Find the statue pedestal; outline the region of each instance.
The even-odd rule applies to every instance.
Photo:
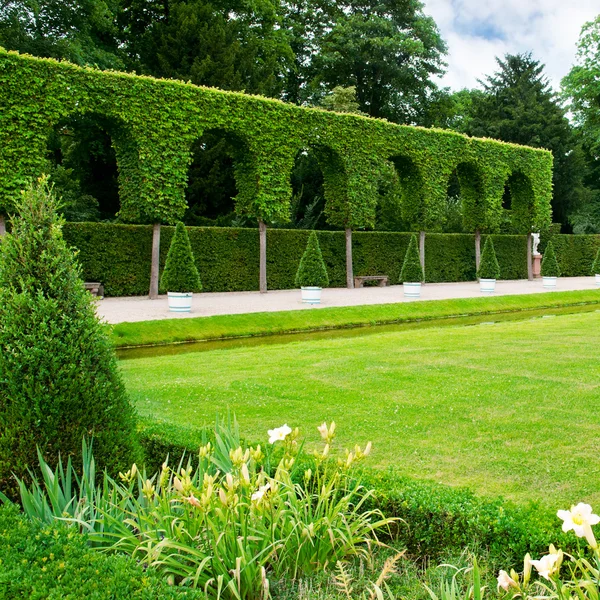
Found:
[[[541,275],[541,265],[542,255],[538,254],[533,256],[533,267],[532,269],[534,278],[539,278]]]

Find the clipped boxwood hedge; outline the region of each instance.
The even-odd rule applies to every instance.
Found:
[[[147,295],[150,281],[152,226],[143,226],[97,223],[67,223],[64,227],[64,236],[68,243],[78,249],[85,280],[103,282],[107,296]],[[258,289],[259,242],[258,229],[202,227],[190,227],[187,231],[205,292],[243,291]],[[425,276],[427,282],[471,281],[475,279],[475,244],[473,234],[427,234],[425,246]],[[355,275],[387,275],[393,283],[398,279],[411,234],[388,232],[354,232],[353,237],[353,259]],[[269,289],[294,289],[296,272],[310,233],[305,230],[269,229],[267,233],[267,269]],[[518,235],[495,235],[493,239],[501,269],[501,279],[518,279],[527,277],[526,253],[527,237]],[[344,287],[346,283],[345,262],[345,240],[343,231],[318,231],[318,238],[332,287]],[[160,265],[163,270],[174,227],[162,227]]]
[[[573,235],[559,234],[551,237],[552,244],[557,258],[562,276],[566,277],[581,276],[588,276],[592,274],[592,265],[599,248],[600,248],[600,235]]]

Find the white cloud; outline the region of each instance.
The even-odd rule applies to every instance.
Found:
[[[567,74],[575,59],[577,41],[583,24],[600,14],[600,0],[425,0],[425,13],[434,17],[449,48],[447,74],[441,79],[441,84],[456,89],[477,87],[477,80],[496,71],[495,57],[510,53],[532,52],[534,58],[545,64],[545,72],[554,87],[559,88],[561,78]]]

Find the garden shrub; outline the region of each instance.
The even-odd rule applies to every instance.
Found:
[[[447,234],[427,233],[425,239],[425,250],[426,280],[433,283],[444,282],[474,281],[476,277],[475,242],[475,236],[471,234]]]
[[[320,249],[318,239],[316,233],[312,231],[308,239],[306,249],[300,261],[295,280],[296,286],[301,287],[316,287],[323,288],[328,286],[329,280],[326,267]]]
[[[548,242],[542,259],[541,268],[541,275],[544,277],[559,277],[561,274],[561,272],[557,261],[552,242]]]
[[[600,274],[600,247],[599,247],[595,258],[592,264],[591,273],[592,274],[597,275],[595,274]]]
[[[561,234],[552,236],[552,244],[559,266],[562,275],[567,277],[584,276],[588,276],[592,274],[590,270],[591,265],[600,247],[600,235],[571,235]]]
[[[120,469],[135,457],[135,412],[129,401],[117,367],[115,354],[105,328],[96,316],[93,297],[84,289],[75,257],[64,242],[61,231],[62,220],[56,214],[56,201],[45,178],[27,188],[18,204],[19,215],[12,218],[12,233],[6,236],[0,246],[0,434],[0,490],[13,494],[16,489],[12,473],[24,478],[28,468],[37,463],[36,446],[51,464],[55,464],[59,453],[64,457],[78,454],[83,434],[94,436],[94,446],[99,468]]]
[[[421,283],[424,279],[424,275],[420,260],[416,235],[412,234],[409,244],[403,263],[400,275],[400,282],[415,283]]]
[[[198,271],[195,262],[186,228],[182,222],[178,222],[168,252],[165,267],[160,280],[161,286],[164,291],[177,292],[181,293],[200,292],[202,287]]]
[[[500,267],[496,255],[492,239],[488,236],[486,239],[480,259],[480,265],[478,273],[478,277],[484,279],[491,279],[495,280],[499,278],[500,274]]]
[[[523,235],[490,235],[494,245],[495,252],[500,268],[500,275],[498,279],[505,280],[528,279],[527,256],[527,236]]]
[[[107,555],[91,549],[85,537],[72,528],[58,522],[49,525],[33,521],[21,514],[15,505],[0,506],[0,597],[8,599],[24,598],[54,600],[100,600],[113,599],[150,600],[201,599],[205,596],[194,590],[169,586],[155,570],[145,568],[136,561],[122,555]]]

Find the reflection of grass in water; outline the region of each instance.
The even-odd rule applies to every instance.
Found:
[[[339,423],[340,444],[374,442],[372,465],[397,465],[405,475],[468,486],[480,494],[502,494],[518,500],[535,499],[555,507],[566,502],[600,501],[597,484],[600,467],[598,460],[600,415],[597,408],[600,397],[600,313],[593,312],[498,324],[482,327],[451,326],[391,331],[371,330],[368,335],[301,340],[297,336],[292,343],[242,347],[124,361],[121,365],[127,386],[142,416],[157,417],[182,424],[201,425],[212,421],[215,413],[233,409],[248,439],[265,439],[267,429],[284,424],[301,427],[309,442],[318,440],[317,424],[334,419]]]

